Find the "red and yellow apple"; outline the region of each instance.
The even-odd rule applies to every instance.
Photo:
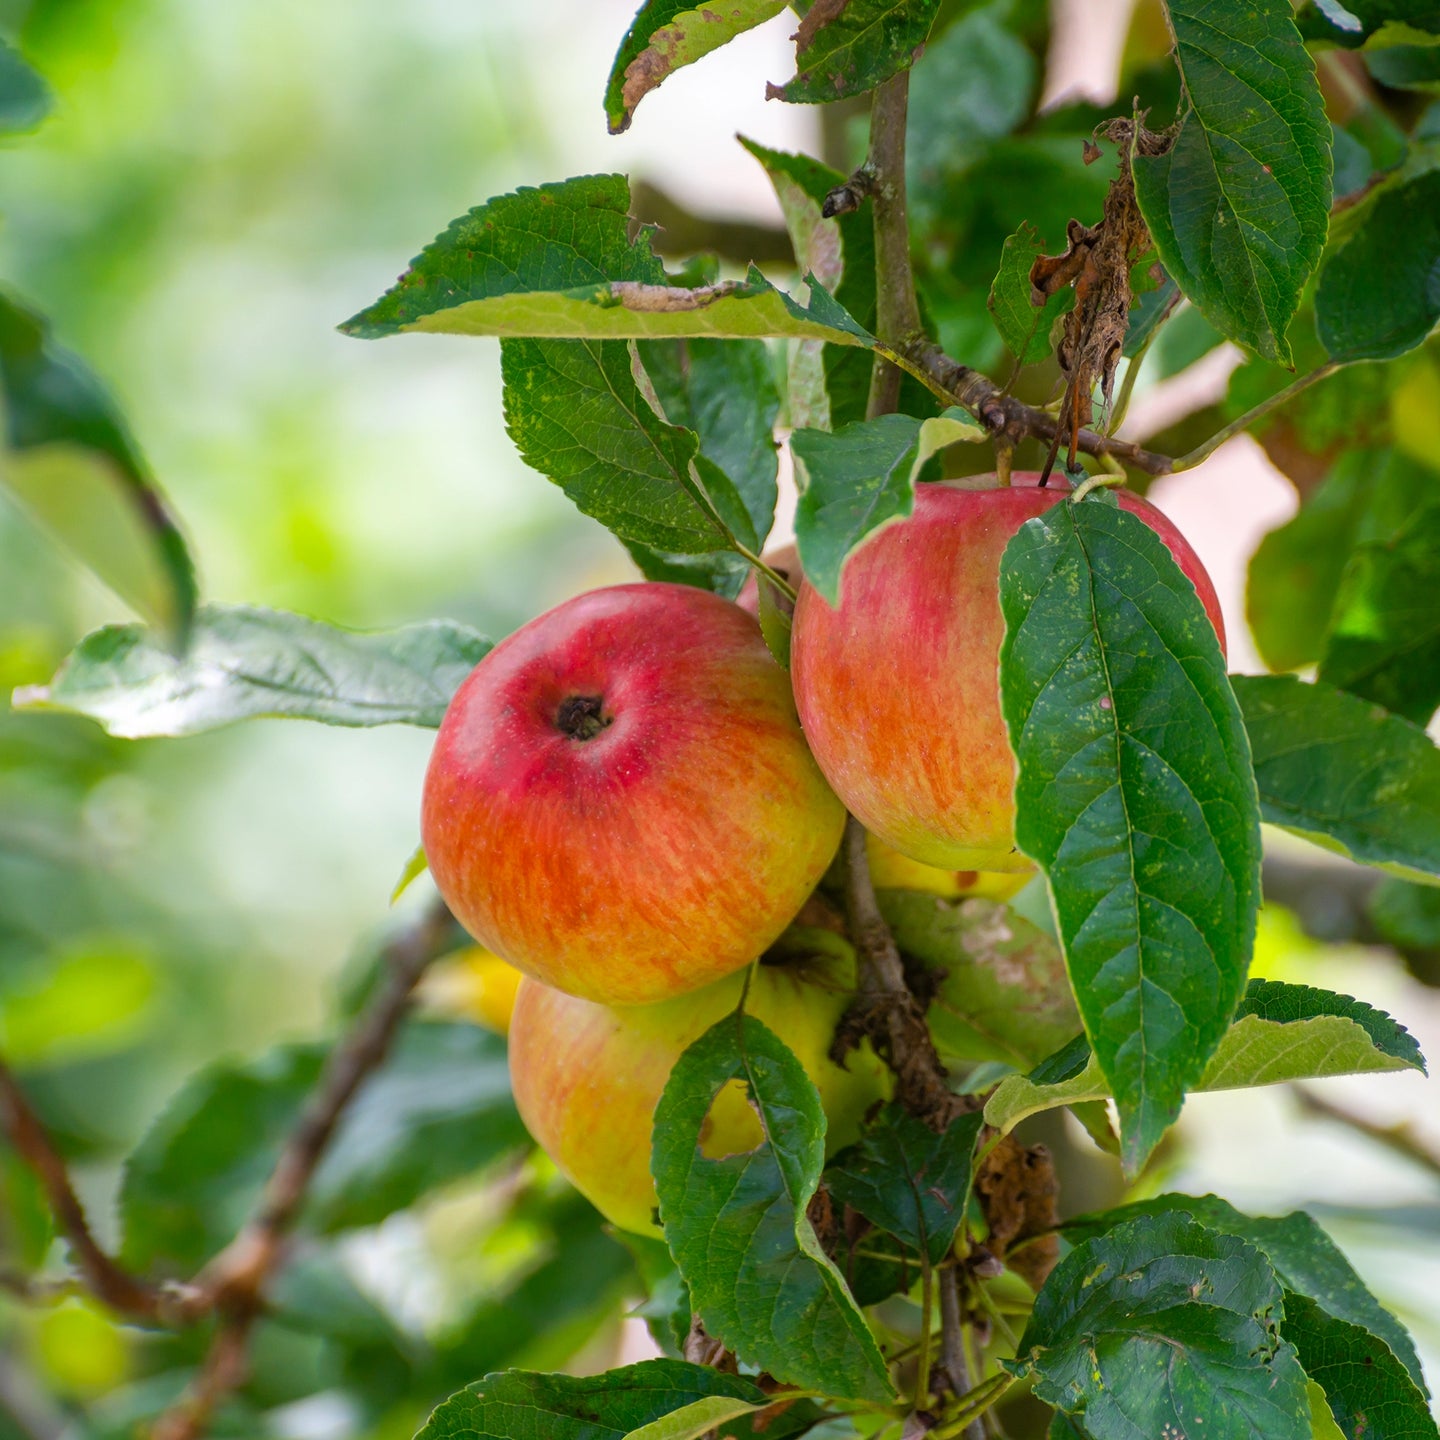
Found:
[[[654,1111],[671,1071],[685,1049],[738,1005],[744,977],[737,975],[654,1006],[614,1008],[571,996],[526,978],[521,984],[511,1026],[509,1057],[515,1099],[530,1133],[572,1183],[618,1228],[654,1234],[652,1213],[657,1202],[649,1165]],[[867,1108],[890,1093],[889,1071],[866,1045],[852,1052],[844,1069],[828,1058],[836,1023],[854,994],[854,963],[833,957],[755,969],[745,1011],[771,1028],[795,1054],[818,1089],[828,1122],[827,1152],[854,1141]],[[718,1093],[698,1141],[710,1157],[747,1151],[759,1144],[764,1134],[741,1086],[732,1083]]]
[[[508,1033],[521,975],[514,967],[482,946],[468,946],[431,964],[421,984],[420,999],[423,1006],[442,1016],[473,1021],[501,1035]]]
[[[869,536],[845,564],[839,608],[833,608],[807,583],[801,587],[792,634],[792,681],[805,734],[822,770],[847,807],[885,844],[920,863],[942,869],[1011,872],[1032,868],[1014,845],[1014,762],[999,705],[998,661],[1004,626],[998,595],[999,566],[1005,546],[1024,523],[1065,498],[1066,486],[1037,487],[1034,475],[1017,475],[1005,488],[993,476],[918,485],[913,514]],[[1122,489],[1118,502],[1158,533],[1194,586],[1224,645],[1223,623],[1213,586],[1191,547],[1165,516],[1148,502]]]
[[[423,844],[435,882],[454,914],[479,941],[529,975],[573,994],[613,1004],[650,1004],[711,983],[751,962],[780,934],[823,874],[839,843],[845,813],[812,759],[799,726],[787,676],[770,655],[755,618],[718,596],[679,585],[645,583],[597,590],[571,600],[522,627],[492,650],[459,688],[441,725],[425,781],[421,822]]]
[[[885,844],[867,831],[866,847],[871,879],[876,888],[919,891],[946,898],[978,897],[993,901],[1008,901],[1031,880],[1033,870],[1002,872],[939,869],[914,860]]]

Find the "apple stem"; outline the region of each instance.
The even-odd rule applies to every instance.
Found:
[[[572,739],[582,742],[592,739],[612,722],[613,717],[607,717],[603,712],[603,699],[598,696],[569,696],[560,705],[555,721],[557,728]]]

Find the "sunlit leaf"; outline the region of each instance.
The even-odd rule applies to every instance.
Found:
[[[939,8],[939,0],[850,0],[842,6],[817,5],[799,34],[795,78],[782,87],[770,87],[769,95],[792,102],[824,103],[869,91],[911,64],[927,38]]]

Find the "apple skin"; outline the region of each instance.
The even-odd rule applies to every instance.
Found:
[[[800,588],[791,641],[792,680],[801,720],[815,758],[845,804],[882,842],[914,860],[940,869],[1013,872],[1032,868],[1014,846],[1014,762],[999,704],[998,663],[1004,625],[997,592],[1001,553],[1022,524],[1064,499],[1069,488],[1054,481],[1042,490],[1031,473],[1002,488],[994,476],[917,485],[913,514],[872,534],[846,562],[838,611],[806,583]],[[1166,516],[1140,497],[1120,489],[1119,503],[1158,533],[1194,585],[1224,649],[1223,621],[1213,586],[1191,547]]]
[[[740,974],[654,1006],[616,1008],[573,997],[526,978],[520,986],[510,1031],[509,1054],[513,1089],[519,1111],[532,1136],[573,1184],[618,1228],[643,1234],[658,1234],[652,1215],[657,1201],[649,1166],[654,1112],[670,1073],[685,1049],[737,1006],[745,977]],[[746,1002],[746,1011],[772,1029],[794,1052],[819,1091],[828,1122],[827,1154],[855,1140],[868,1107],[891,1094],[889,1071],[866,1044],[849,1054],[847,1069],[827,1057],[836,1025],[854,993],[854,961],[824,956],[808,962],[757,966]],[[761,1143],[764,1133],[740,1086],[731,1084],[720,1091],[701,1132],[701,1149],[711,1157],[747,1151]]]
[[[877,889],[894,889],[924,892],[948,899],[978,897],[993,901],[1008,901],[1031,880],[1034,868],[1022,871],[996,873],[971,870],[944,870],[922,864],[889,847],[867,831],[866,852],[872,881]]]
[[[785,672],[772,660],[755,619],[717,595],[678,585],[643,583],[592,591],[541,615],[496,646],[461,685],[442,722],[424,786],[420,832],[440,895],[476,939],[529,975],[568,992],[613,1004],[648,1004],[709,984],[756,959],[797,913],[837,849],[846,816],[805,745]]]

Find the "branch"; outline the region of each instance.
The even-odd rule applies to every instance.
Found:
[[[921,1005],[907,983],[901,955],[877,903],[866,852],[864,829],[852,815],[848,820],[843,844],[847,925],[859,959],[859,997],[839,1025],[834,1052],[839,1059],[865,1036],[896,1074],[896,1099],[911,1113],[942,1133],[956,1116],[978,1106],[977,1098],[957,1096],[949,1089],[947,1073],[937,1052]]]
[[[268,1181],[252,1216],[236,1237],[206,1268],[198,1281],[206,1306],[222,1319],[196,1381],[181,1401],[156,1422],[152,1440],[195,1440],[204,1434],[218,1405],[245,1380],[249,1335],[263,1308],[265,1288],[283,1259],[285,1242],[301,1211],[310,1183],[347,1108],[366,1078],[383,1063],[410,1003],[413,990],[430,963],[454,945],[456,924],[443,904],[436,903],[416,925],[396,938],[384,952],[388,977],[350,1031],[331,1055]]]
[[[875,90],[872,104],[869,160],[866,165],[872,197],[876,256],[877,307],[876,336],[887,345],[901,351],[923,333],[910,258],[905,175],[905,155],[909,70],[902,70]],[[886,359],[877,359],[873,371],[867,414],[871,419],[897,410],[902,370]]]
[[[1004,392],[1000,386],[984,374],[949,358],[931,340],[921,339],[906,346],[905,357],[919,378],[938,394],[970,412],[993,435],[1013,445],[1029,437],[1052,443],[1060,430],[1060,420],[1048,412],[1031,406]],[[1167,456],[1147,450],[1137,444],[1089,429],[1078,431],[1077,450],[1098,457],[1112,456],[1156,477],[1170,473],[1180,464]]]
[[[1296,1085],[1294,1092],[1303,1109],[1316,1116],[1334,1121],[1379,1144],[1435,1176],[1440,1178],[1440,1155],[1421,1139],[1412,1126],[1405,1122],[1387,1126],[1379,1124],[1329,1102],[1307,1087]]]
[[[0,1060],[0,1128],[16,1152],[40,1180],[59,1227],[70,1244],[78,1270],[95,1296],[120,1314],[151,1323],[166,1323],[173,1318],[176,1297],[134,1276],[116,1262],[97,1242],[69,1177],[67,1166],[8,1067]]]

